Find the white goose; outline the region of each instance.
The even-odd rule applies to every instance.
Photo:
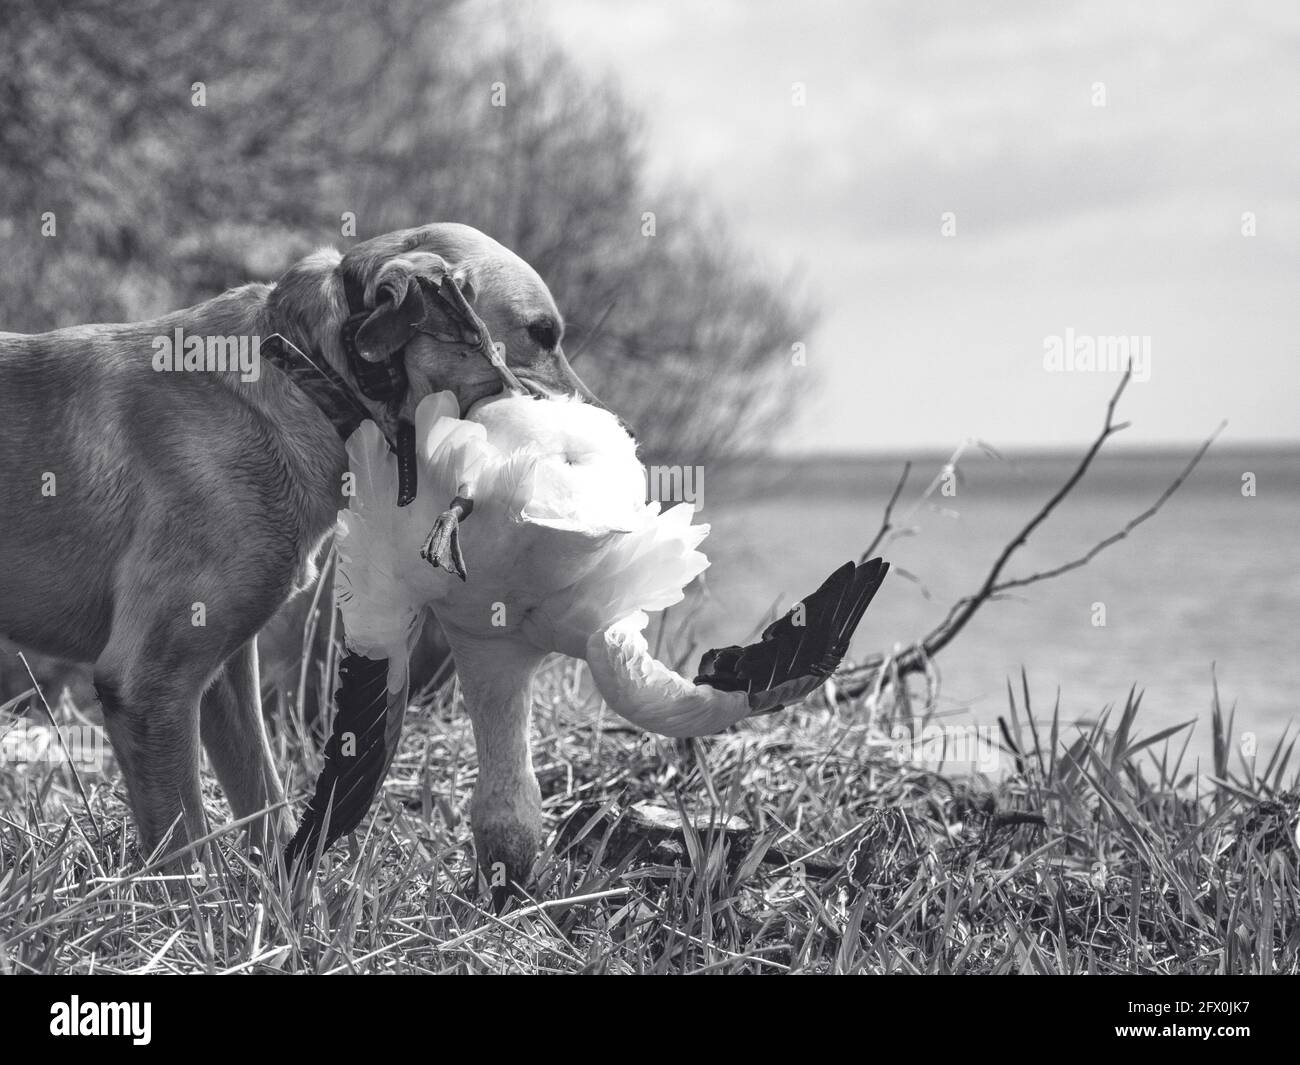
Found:
[[[526,881],[541,838],[540,793],[532,768],[528,735],[534,672],[554,651],[587,661],[596,688],[614,712],[648,731],[675,737],[713,734],[752,714],[772,711],[809,695],[837,668],[853,631],[889,568],[885,562],[847,563],[784,618],[769,626],[758,644],[707,652],[692,683],[652,657],[643,634],[648,615],[681,600],[685,586],[709,564],[698,548],[709,526],[692,524],[692,508],[644,503],[644,475],[632,440],[612,413],[579,400],[505,397],[480,403],[462,420],[453,394],[444,392],[424,398],[415,415],[421,491],[411,507],[394,508],[398,466],[376,426],[365,422],[347,443],[356,492],[340,518],[338,596],[347,653],[340,667],[335,726],[317,789],[287,854],[313,854],[361,822],[395,752],[407,701],[407,656],[427,611],[434,611],[449,640],[475,733],[479,767],[470,816],[480,863],[493,881]]]

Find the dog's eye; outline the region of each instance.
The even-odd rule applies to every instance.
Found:
[[[527,331],[531,339],[546,351],[553,350],[558,343],[558,330],[554,321],[547,319],[541,319],[528,324]]]

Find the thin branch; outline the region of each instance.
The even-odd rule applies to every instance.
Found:
[[[1058,490],[1029,521],[1020,532],[1003,550],[986,577],[982,586],[975,594],[958,601],[942,624],[926,637],[922,644],[931,657],[948,644],[961,630],[983,603],[995,592],[1000,574],[1017,550],[1025,544],[1033,533],[1054,511],[1084,477],[1102,446],[1112,435],[1128,427],[1128,423],[1115,424],[1114,417],[1116,406],[1131,377],[1133,369],[1129,366],[1108,403],[1103,428],[1085,453],[1076,469]]]
[[[892,520],[892,514],[895,506],[906,484],[912,465],[910,460],[905,463],[901,475],[885,508],[880,528],[873,539],[860,557],[860,563],[864,563],[870,559],[877,548],[887,535],[893,529]]]
[[[613,311],[621,294],[621,290],[615,294],[604,311],[576,349],[568,358],[571,366],[599,333],[608,318]]]
[[[1123,528],[1100,541],[1082,556],[1051,569],[1000,583],[994,591],[999,593],[1010,589],[1028,586],[1043,580],[1051,579],[1085,565],[1106,548],[1124,539],[1137,527],[1156,514],[1174,493],[1179,489],[1226,426],[1224,420],[1201,445],[1178,476],[1171,482],[1151,506],[1128,522]]]
[[[1125,373],[1108,403],[1102,428],[1068,478],[1003,549],[976,592],[957,601],[943,621],[920,641],[892,659],[891,668],[899,678],[926,670],[931,659],[952,641],[985,603],[1004,597],[1007,591],[1048,580],[1084,566],[1108,547],[1126,538],[1132,531],[1155,515],[1185,482],[1227,424],[1222,422],[1193,454],[1183,469],[1149,507],[1129,521],[1124,527],[1101,540],[1081,556],[1046,570],[1020,578],[1000,580],[1001,574],[1015,553],[1078,485],[1090,468],[1094,459],[1109,438],[1129,426],[1129,422],[1116,423],[1114,418],[1116,407],[1131,377],[1131,366]],[[857,696],[870,689],[879,678],[890,656],[876,653],[859,666],[840,674],[840,689],[845,696]],[[890,524],[890,513],[899,493],[897,489],[886,510],[882,530]],[[873,540],[864,558],[879,544],[883,531]]]

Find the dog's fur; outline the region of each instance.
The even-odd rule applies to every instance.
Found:
[[[199,786],[199,744],[201,740],[237,818],[283,801],[260,710],[255,634],[289,596],[312,582],[312,563],[341,506],[346,453],[331,423],[297,386],[263,359],[259,380],[244,382],[237,373],[153,371],[153,340],[182,328],[188,336],[282,336],[349,376],[339,330],[348,313],[343,277],[357,281],[382,319],[383,279],[424,272],[438,262],[458,280],[518,375],[546,392],[586,392],[568,367],[559,344],[563,321],[542,279],[514,254],[470,227],[440,223],[369,240],[345,255],[321,251],[296,264],[273,286],[249,285],[146,323],[78,326],[33,336],[0,334],[0,635],[30,648],[93,664],[95,684],[144,847],[153,851],[172,827],[171,853],[207,831]],[[400,410],[367,403],[373,417],[387,428],[433,390],[454,389],[464,410],[500,386],[495,370],[463,347],[420,333],[405,348],[410,388]],[[277,827],[292,827],[282,806]]]

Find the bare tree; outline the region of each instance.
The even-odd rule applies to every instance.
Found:
[[[856,696],[884,682],[900,682],[913,673],[931,675],[931,660],[950,643],[985,604],[1005,596],[1010,591],[1046,581],[1086,565],[1108,547],[1126,538],[1132,531],[1155,515],[1185,482],[1227,423],[1221,423],[1191,456],[1182,470],[1145,509],[1116,531],[1096,543],[1083,554],[1052,567],[1015,578],[1003,578],[1003,571],[1017,552],[1084,478],[1104,444],[1114,435],[1128,428],[1129,422],[1115,423],[1115,410],[1131,378],[1131,368],[1125,372],[1108,403],[1102,427],[1064,483],[1040,507],[998,555],[979,588],[953,604],[945,618],[931,632],[898,655],[874,654],[858,665],[845,668],[837,678],[840,692],[848,696]],[[861,557],[863,562],[899,532],[893,522],[893,512],[910,473],[911,463],[907,463],[885,508],[880,528]]]

